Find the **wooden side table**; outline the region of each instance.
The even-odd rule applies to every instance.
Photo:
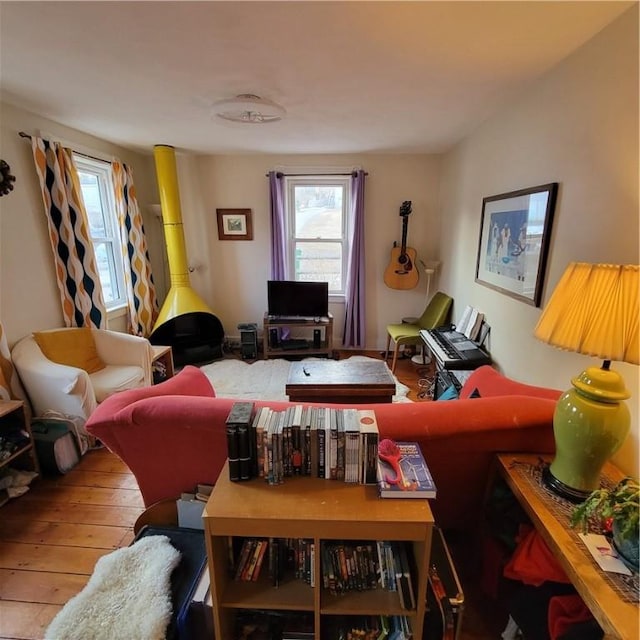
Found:
[[[601,570],[574,530],[569,526],[566,514],[569,503],[539,484],[534,473],[530,473],[542,460],[551,461],[551,457],[540,454],[512,454],[497,455],[498,472],[503,478],[562,567],[583,600],[602,628],[606,639],[629,640],[638,639],[639,606],[620,592],[614,579]],[[623,478],[623,474],[610,463],[604,467],[604,477],[614,484]]]
[[[153,345],[152,369],[154,373],[154,384],[172,378],[175,372],[171,346],[167,346]],[[156,368],[159,373],[162,369],[162,374],[158,376],[159,378],[156,382]],[[160,365],[157,368],[156,365]]]

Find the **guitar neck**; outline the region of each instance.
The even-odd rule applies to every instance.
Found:
[[[408,220],[408,216],[403,216],[402,232],[401,255],[406,255],[406,242],[407,238]]]

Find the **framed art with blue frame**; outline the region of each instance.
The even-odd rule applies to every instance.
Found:
[[[483,198],[475,281],[483,285],[539,308],[541,301],[552,223],[559,183],[549,183],[538,186]]]

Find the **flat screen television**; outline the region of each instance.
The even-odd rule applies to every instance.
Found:
[[[268,281],[268,316],[290,316],[314,318],[328,316],[328,282],[275,281]]]

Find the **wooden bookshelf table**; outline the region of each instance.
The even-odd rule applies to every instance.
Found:
[[[395,381],[384,360],[352,362],[348,359],[340,361],[292,362],[285,390],[291,402],[359,403],[391,403],[396,390]]]
[[[152,349],[153,353],[152,358],[152,367],[154,374],[154,384],[169,379],[175,375],[174,364],[171,346],[157,345],[152,345]]]
[[[228,461],[221,473],[203,513],[213,602],[215,637],[233,640],[235,614],[244,609],[251,609],[306,612],[313,617],[315,638],[321,640],[323,625],[330,624],[332,616],[347,615],[407,615],[410,620],[414,638],[422,638],[429,560],[434,519],[427,500],[385,500],[378,498],[376,487],[308,477],[287,477],[282,485],[270,486],[262,478],[240,483],[229,481]],[[417,606],[414,610],[401,609],[398,593],[384,590],[351,591],[339,596],[330,595],[322,586],[321,548],[323,543],[334,540],[405,541],[411,545],[415,562],[414,586]],[[256,582],[235,581],[229,566],[229,547],[232,537],[250,537],[302,538],[312,540],[315,549],[313,571],[316,578],[314,588],[292,576],[282,581],[276,589],[262,573]]]
[[[551,457],[533,454],[503,454],[497,456],[498,470],[564,570],[581,597],[604,631],[604,639],[637,640],[639,636],[639,610],[636,590],[634,603],[631,591],[622,578],[602,571],[578,536],[578,532],[569,526],[569,516],[574,506],[545,487],[539,481],[540,460],[551,462]],[[613,484],[622,479],[623,474],[610,463],[604,467],[603,479]],[[637,575],[635,579],[637,591]]]

